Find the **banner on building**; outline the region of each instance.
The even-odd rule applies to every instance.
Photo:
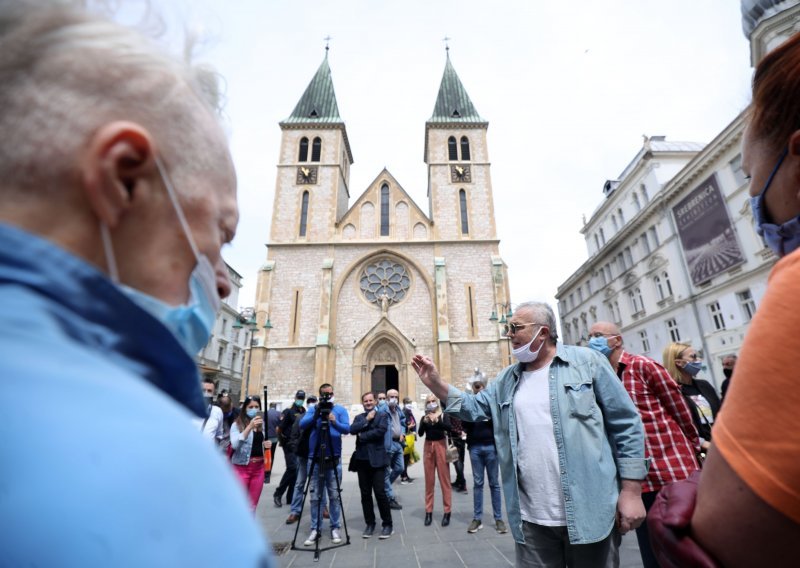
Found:
[[[677,229],[693,284],[698,285],[731,268],[745,261],[731,222],[726,204],[714,173],[673,208]]]

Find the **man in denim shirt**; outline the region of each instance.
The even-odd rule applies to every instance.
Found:
[[[643,428],[637,410],[605,358],[590,349],[558,344],[554,312],[546,303],[532,302],[520,305],[505,328],[515,356],[521,363],[507,367],[487,388],[475,395],[465,393],[443,382],[431,358],[417,354],[411,362],[425,385],[438,397],[447,400],[447,412],[471,421],[492,419],[511,531],[516,541],[517,566],[618,566],[620,535],[638,527],[646,517],[641,498],[641,481],[647,474]]]

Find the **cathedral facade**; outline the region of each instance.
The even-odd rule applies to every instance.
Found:
[[[428,170],[427,211],[418,206],[388,170],[379,171],[370,185],[351,202],[350,170],[354,158],[344,121],[340,118],[327,55],[290,116],[280,124],[282,136],[266,262],[259,271],[255,309],[260,328],[252,341],[250,394],[268,386],[270,399],[291,399],[297,389],[316,391],[322,383],[333,383],[339,404],[359,403],[361,392],[393,388],[419,402],[428,392],[409,364],[414,353],[432,355],[445,379],[461,387],[477,368],[491,377],[510,362],[509,346],[501,330],[510,305],[507,269],[499,253],[487,143],[488,123],[479,116],[448,57],[432,117],[426,122],[424,161]]]

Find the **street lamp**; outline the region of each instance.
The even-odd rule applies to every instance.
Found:
[[[509,301],[509,303],[496,303],[493,307],[501,307],[500,311],[501,317],[499,320],[499,324],[504,324],[513,316],[512,305]],[[497,312],[493,309],[490,316],[489,320],[494,323],[498,323],[498,317]]]
[[[257,324],[252,308],[248,308],[239,313],[236,323],[233,324],[232,328],[240,330],[246,325],[246,337],[245,344],[247,347],[249,353],[247,366],[245,388],[244,393],[245,397],[249,395],[249,384],[252,353],[252,344],[253,340],[252,335],[257,328]],[[269,320],[266,321],[269,325]]]

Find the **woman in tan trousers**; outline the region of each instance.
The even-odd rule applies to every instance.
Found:
[[[443,527],[449,525],[451,512],[451,498],[452,494],[449,470],[449,465],[446,460],[447,434],[451,429],[450,419],[442,413],[441,406],[434,395],[429,395],[426,401],[424,418],[420,422],[418,428],[418,436],[425,436],[424,453],[423,459],[425,480],[425,526],[431,525],[434,500],[434,488],[435,476],[438,471],[438,476],[443,498],[444,513],[441,524]]]

